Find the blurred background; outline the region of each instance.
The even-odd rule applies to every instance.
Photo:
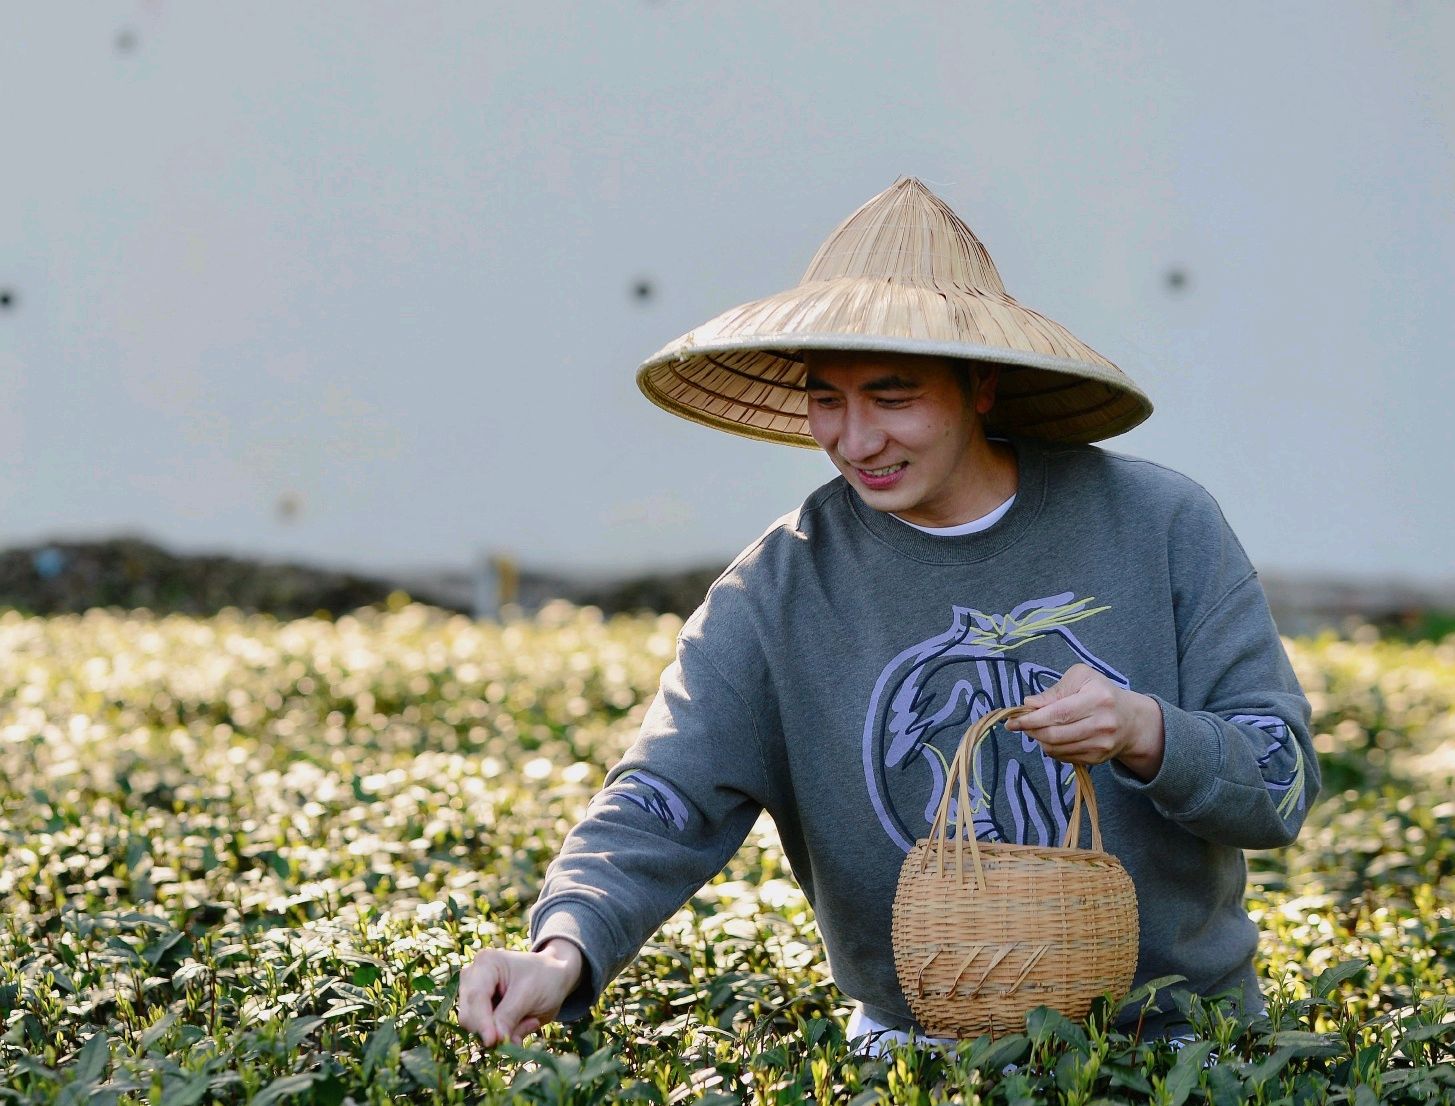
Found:
[[[820,241],[849,212],[904,173],[924,179],[984,240],[1013,296],[1062,323],[1130,373],[1158,404],[1152,420],[1109,445],[1186,471],[1216,496],[1264,577],[1287,630],[1352,613],[1408,622],[1455,609],[1451,355],[1455,347],[1455,79],[1455,5],[1447,3],[708,4],[686,2],[237,4],[132,0],[74,5],[6,4],[0,70],[8,117],[0,141],[0,493],[0,599],[29,608],[94,602],[206,608],[212,597],[294,614],[399,587],[467,611],[559,593],[613,605],[683,606],[740,547],[833,474],[821,455],[720,435],[657,411],[634,388],[637,363],[724,308],[794,284]]]

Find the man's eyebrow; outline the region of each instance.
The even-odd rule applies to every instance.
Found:
[[[861,391],[875,392],[912,390],[921,386],[919,381],[892,373],[871,380],[860,386]],[[838,391],[838,389],[821,378],[810,373],[805,380],[805,389],[813,391]]]
[[[921,382],[892,373],[887,375],[873,379],[864,384],[861,390],[868,391],[895,391],[912,390],[919,387]]]

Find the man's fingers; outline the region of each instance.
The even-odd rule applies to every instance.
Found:
[[[1021,731],[1030,731],[1038,738],[1042,738],[1042,731],[1072,725],[1111,711],[1114,706],[1114,691],[1106,679],[1084,664],[1073,665],[1059,682],[1040,694],[1026,698],[1022,704],[1032,708],[1030,713],[1014,718],[1007,723],[1008,728]]]
[[[1076,693],[1096,674],[1091,668],[1083,663],[1079,663],[1070,667],[1054,685],[1036,694],[1024,698],[1023,705],[1038,708],[1065,698]]]
[[[518,1024],[510,1038],[514,1044],[519,1045],[523,1043],[525,1037],[539,1029],[542,1023],[538,1017],[527,1017]]]
[[[1074,719],[1065,722],[1055,721],[1031,730],[1031,736],[1044,744],[1063,745],[1081,739],[1090,729],[1087,719]]]
[[[1032,712],[1006,720],[1006,729],[1025,730],[1047,725],[1062,724],[1082,716],[1086,713],[1084,704],[1078,704],[1077,699],[1085,684],[1073,668],[1058,683],[1040,693],[1025,697],[1021,705],[1030,708]]]
[[[1095,730],[1084,723],[1078,723],[1072,726],[1060,727],[1039,732],[1034,735],[1045,753],[1057,759],[1066,759],[1083,748],[1097,744]]]
[[[458,1007],[458,1018],[463,1028],[480,1034],[487,1046],[497,1043],[499,1037],[496,1026],[495,996],[501,981],[500,966],[493,950],[484,950],[462,971]]]
[[[1086,719],[1090,713],[1090,704],[1074,697],[1069,697],[1047,703],[1034,709],[1029,713],[1010,720],[1013,728],[1020,731],[1029,731],[1039,739],[1044,731],[1073,725]]]
[[[569,959],[537,952],[487,949],[479,953],[471,964],[462,970],[457,1012],[461,1028],[479,1034],[487,1048],[522,1039],[555,1017],[573,982],[567,979],[570,969]]]
[[[1067,763],[1088,765],[1089,766],[1103,763],[1111,758],[1111,753],[1104,743],[1096,741],[1078,741],[1047,748],[1047,753],[1057,760]]]
[[[1055,685],[1036,695],[1026,697],[1023,705],[1031,708],[1029,712],[1008,721],[1006,728],[1027,733],[1041,744],[1046,754],[1060,761],[1090,765],[1099,764],[1117,755],[1126,746],[1123,713],[1119,711],[1118,690],[1107,677],[1084,664],[1072,665]]]
[[[523,982],[505,991],[495,1008],[494,1022],[499,1041],[512,1040],[519,1044],[518,1038],[521,1034],[517,1024],[529,1019],[523,1017],[524,1013],[525,997],[522,993]]]
[[[548,996],[551,982],[550,971],[536,954],[529,954],[529,958],[518,959],[513,966],[517,969],[504,988],[494,1009],[494,1021],[499,1040],[520,1043],[521,1039],[541,1025],[551,1000]]]
[[[1109,759],[1113,752],[1113,734],[1109,732],[1101,715],[1093,712],[1084,717],[1062,724],[1035,725],[1034,715],[1025,716],[1033,723],[1025,729],[1041,746],[1044,752],[1056,760],[1089,764],[1097,764]]]

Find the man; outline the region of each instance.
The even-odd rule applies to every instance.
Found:
[[[643,392],[666,409],[723,430],[823,449],[841,473],[736,558],[689,621],[640,734],[552,865],[531,918],[532,952],[483,951],[461,977],[459,1020],[489,1043],[519,1039],[554,1017],[578,1018],[657,926],[724,865],[764,808],[775,818],[785,852],[814,909],[837,985],[859,1003],[850,1033],[915,1030],[890,955],[890,910],[902,857],[927,831],[944,786],[944,763],[971,721],[1006,704],[1032,706],[982,758],[973,822],[979,838],[1056,845],[1071,814],[1073,764],[1091,765],[1106,846],[1125,865],[1138,891],[1141,938],[1136,981],[1181,974],[1199,994],[1240,993],[1246,1005],[1261,1004],[1252,964],[1257,934],[1244,908],[1244,848],[1278,847],[1294,839],[1319,784],[1305,701],[1281,647],[1255,574],[1212,498],[1170,469],[1086,445],[1140,423],[1152,406],[1125,374],[1058,325],[1009,298],[983,246],[949,208],[917,181],[904,179],[863,206],[825,241],[798,287],[729,311],[663,349],[638,374]]]

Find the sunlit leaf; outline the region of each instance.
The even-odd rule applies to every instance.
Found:
[[[1320,973],[1310,985],[1311,991],[1317,996],[1324,998],[1331,996],[1342,983],[1355,977],[1368,968],[1368,963],[1364,961],[1347,961],[1332,966]]]

